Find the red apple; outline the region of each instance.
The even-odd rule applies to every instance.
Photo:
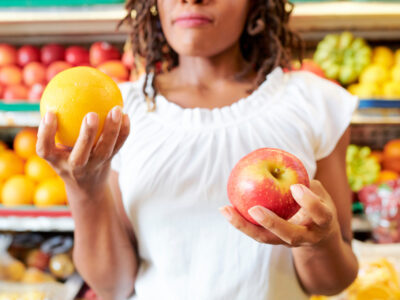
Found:
[[[56,44],[49,44],[41,48],[41,62],[46,65],[48,65],[56,61],[63,61],[65,56],[65,50],[63,46]]]
[[[11,64],[16,64],[17,62],[17,52],[16,48],[8,44],[0,44],[0,66],[3,66]]]
[[[229,200],[239,213],[250,222],[259,225],[249,214],[248,210],[253,207],[259,205],[267,208],[286,220],[290,218],[298,211],[300,207],[293,197],[290,190],[290,186],[298,183],[309,186],[309,179],[306,169],[298,158],[284,150],[271,148],[262,148],[252,152],[240,160],[233,169],[230,175],[227,188]]]
[[[39,102],[41,98],[43,92],[45,88],[45,84],[41,83],[34,83],[30,88],[28,92],[28,101],[31,102]]]
[[[16,100],[25,100],[27,99],[28,91],[27,87],[23,85],[19,84],[15,85],[11,85],[6,87],[4,91],[3,97],[4,101],[7,101],[12,102]]]
[[[118,49],[109,43],[107,42],[95,42],[90,48],[90,61],[91,65],[96,67],[97,66],[104,62],[111,60],[116,60],[120,59],[120,53]]]
[[[108,61],[103,63],[97,67],[99,70],[113,78],[114,80],[119,81],[124,81],[128,80],[129,76],[129,74],[128,70],[121,61],[115,60],[113,61]]]
[[[8,66],[3,66],[0,70],[0,83],[4,85],[11,85],[20,84],[22,81],[22,73],[21,69],[17,66],[13,65],[6,65]]]
[[[25,84],[29,86],[30,86],[36,83],[44,83],[46,80],[46,69],[44,65],[38,62],[31,62],[24,67],[23,72],[23,79]]]
[[[321,67],[315,62],[312,60],[308,59],[304,59],[302,62],[300,69],[300,70],[304,71],[308,71],[313,73],[323,78],[326,78],[325,74]]]
[[[33,249],[28,252],[26,259],[26,266],[31,267],[39,269],[43,271],[45,271],[48,267],[50,259],[50,255],[38,249]]]
[[[17,56],[18,64],[22,67],[26,65],[31,62],[39,62],[40,60],[40,52],[39,48],[31,45],[25,45],[18,49]]]
[[[89,63],[89,51],[86,49],[82,47],[78,46],[72,46],[68,48],[67,47],[65,54],[65,61],[75,66],[80,65],[87,63]]]
[[[125,51],[122,56],[122,62],[125,66],[125,67],[129,69],[129,70],[133,68],[134,62],[134,57],[132,51]]]
[[[47,69],[46,77],[47,81],[50,81],[55,75],[64,70],[72,67],[72,65],[64,61],[57,61],[50,64]]]

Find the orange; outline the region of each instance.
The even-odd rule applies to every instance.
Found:
[[[45,206],[62,205],[66,205],[67,200],[64,182],[58,177],[47,179],[40,183],[36,189],[34,196],[34,204],[38,206]]]
[[[34,129],[22,129],[16,136],[14,140],[14,151],[20,156],[25,159],[27,159],[32,156],[36,155],[36,151],[37,131]]]
[[[33,197],[35,186],[34,182],[25,175],[15,175],[5,182],[2,191],[2,203],[7,206],[24,205],[30,205],[33,201]]]
[[[385,159],[392,158],[400,158],[400,139],[396,139],[389,141],[384,147],[384,157]]]
[[[0,153],[0,180],[5,180],[16,174],[23,174],[24,170],[24,161],[17,155],[13,151],[9,150],[7,150]]]
[[[1,152],[8,149],[8,147],[6,143],[2,141],[0,141],[0,152]]]
[[[0,181],[0,204],[2,202],[2,198],[1,193],[2,195],[2,190],[4,183],[5,182]]]
[[[399,173],[395,172],[396,171],[387,170],[384,170],[380,171],[377,181],[378,183],[387,181],[394,180],[398,178],[399,178]]]
[[[25,174],[30,178],[35,181],[39,182],[44,180],[45,179],[57,176],[57,174],[51,166],[43,159],[37,156],[32,156],[32,157],[28,159],[25,165]]]
[[[85,115],[90,112],[96,112],[99,117],[99,127],[96,139],[97,140],[103,127],[104,122],[109,111],[117,105],[122,107],[123,102],[121,93],[117,85],[109,76],[98,70],[90,67],[81,66],[65,70],[57,74],[47,85],[43,93],[40,104],[40,109],[42,118],[48,110],[55,113],[57,117],[58,125],[56,136],[57,141],[66,146],[73,147],[79,134],[82,121]]]

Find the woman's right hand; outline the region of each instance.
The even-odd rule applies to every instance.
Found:
[[[51,165],[64,181],[68,190],[72,190],[90,195],[101,190],[107,180],[112,158],[121,148],[129,134],[130,124],[128,116],[122,113],[121,107],[116,106],[109,112],[105,121],[103,130],[96,144],[95,139],[99,124],[99,119],[96,113],[91,112],[86,115],[82,122],[79,136],[73,148],[69,149],[55,145],[55,136],[57,129],[57,119],[55,114],[48,111],[42,120],[38,131],[37,154],[46,160]]]

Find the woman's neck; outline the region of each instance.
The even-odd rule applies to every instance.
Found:
[[[179,65],[176,71],[182,83],[194,86],[207,86],[221,80],[236,80],[235,76],[244,70],[247,64],[242,55],[238,44],[213,57],[201,57],[185,56],[181,55],[179,58]]]

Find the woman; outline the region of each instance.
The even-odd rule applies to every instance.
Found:
[[[54,140],[57,124],[55,114],[47,113],[39,129],[38,153],[53,165],[65,182],[72,214],[76,224],[74,258],[79,272],[103,299],[125,299],[132,295],[138,299],[247,299],[306,299],[308,294],[337,294],[352,282],[357,274],[357,261],[351,249],[350,196],[345,170],[345,153],[349,140],[348,124],[358,101],[334,84],[304,72],[283,73],[282,68],[288,67],[297,40],[288,27],[289,12],[286,0],[206,0],[202,1],[166,0],[151,1],[131,0],[126,3],[129,13],[124,21],[131,26],[134,55],[146,58],[146,75],[139,82],[122,84],[124,112],[118,106],[110,112],[99,141],[93,145],[99,117],[91,112],[84,119],[78,141],[71,152],[55,147]],[[261,226],[249,223],[233,208],[227,205],[226,183],[232,168],[240,158],[254,150],[263,147],[274,147],[289,151],[302,160],[312,180],[310,188],[300,185],[291,186],[292,194],[302,208],[291,220],[285,221],[263,207],[253,207],[248,212]],[[169,70],[159,74],[156,66],[165,61],[169,62]]]

